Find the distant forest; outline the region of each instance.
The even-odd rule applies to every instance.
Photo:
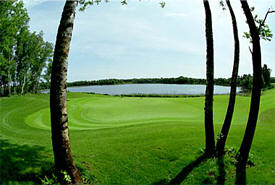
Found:
[[[76,86],[80,86],[101,85],[108,85],[129,84],[151,84],[155,83],[160,84],[206,84],[206,79],[196,78],[192,78],[180,76],[181,77],[173,78],[144,78],[122,79],[106,79],[102,80],[82,81],[68,82],[67,86],[69,87]],[[253,76],[249,74],[245,74],[237,77],[237,86],[241,87],[243,91],[249,91],[252,89],[253,81]],[[275,77],[271,77],[271,69],[266,66],[268,65],[264,64],[262,68],[262,88],[270,88],[272,87],[272,83],[275,83]],[[214,79],[214,84],[217,85],[226,86],[230,86],[231,84],[231,78],[218,78]]]
[[[130,84],[151,84],[155,83],[160,84],[206,84],[206,80],[204,79],[196,78],[192,78],[180,76],[181,77],[173,78],[143,78],[123,79],[106,79],[102,80],[82,81],[68,82],[68,87],[79,86],[102,85],[109,85]],[[238,76],[237,81],[237,86],[241,87],[246,90],[250,90],[252,88],[252,84],[253,76],[249,74],[245,74],[241,76]],[[217,85],[226,86],[230,86],[231,80],[231,78],[218,78],[214,80],[216,86]],[[271,83],[275,83],[275,77],[272,77],[270,80]]]

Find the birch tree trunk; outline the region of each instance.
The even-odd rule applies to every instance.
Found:
[[[252,39],[252,43],[253,47],[252,51],[253,73],[253,83],[250,108],[249,116],[245,133],[239,152],[237,167],[236,172],[237,176],[236,180],[236,184],[245,184],[246,182],[245,169],[253,139],[256,127],[257,122],[260,103],[261,89],[262,76],[261,71],[261,48],[260,43],[259,32],[254,20],[248,4],[246,0],[240,0],[243,10],[246,17]]]
[[[52,142],[55,161],[55,166],[58,173],[58,177],[61,184],[81,184],[81,178],[80,173],[75,164],[73,160],[70,144],[69,137],[68,120],[66,98],[67,75],[68,61],[68,57],[72,35],[76,9],[78,4],[78,0],[67,0],[64,7],[57,35],[52,70],[50,96],[51,119],[52,137]],[[66,171],[70,175],[71,179],[70,183],[64,181],[64,176],[62,175],[62,171]]]
[[[21,94],[24,94],[24,90],[26,81],[26,74],[24,74],[23,80],[23,84],[21,86]]]
[[[231,82],[231,88],[229,102],[226,115],[222,129],[218,139],[216,148],[219,156],[223,155],[226,141],[231,124],[234,110],[236,96],[237,82],[239,63],[240,45],[239,43],[238,30],[236,18],[230,2],[230,0],[226,0],[227,5],[229,9],[232,21],[234,40],[234,59],[232,75]]]
[[[16,96],[17,92],[17,89],[16,80],[14,80],[13,83],[13,92]]]
[[[8,68],[8,96],[11,95],[11,72],[10,74],[11,68],[11,60],[9,57],[8,63],[9,67]]]
[[[206,20],[205,18],[206,45],[207,43],[206,68],[206,82],[205,103],[205,128],[206,146],[205,153],[207,156],[211,156],[215,154],[215,140],[214,136],[213,115],[213,102],[214,80],[214,53],[213,38],[212,23],[212,19],[210,6],[208,0],[203,0],[204,4]]]

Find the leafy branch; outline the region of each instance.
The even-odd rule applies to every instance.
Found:
[[[265,24],[267,18],[269,14],[274,13],[275,13],[275,11],[270,9],[271,8],[269,8],[266,13],[264,19],[260,19],[258,15],[256,14],[254,17],[255,22],[258,24],[258,30],[260,38],[267,41],[271,41],[271,40],[273,36],[273,35],[270,28],[269,27],[266,23]],[[250,33],[246,32],[245,31],[243,37],[249,39],[251,43],[252,41]],[[251,10],[252,13],[255,9],[255,7],[252,7]]]
[[[79,2],[81,6],[79,9],[81,11],[85,11],[88,6],[91,6],[95,4],[98,5],[103,2],[107,3],[111,1],[109,0],[79,0]],[[127,1],[128,0],[122,0],[119,2],[123,5],[127,5],[128,4]],[[159,3],[162,9],[163,8],[164,8],[166,4],[165,2],[161,2]],[[142,0],[138,0],[140,1]]]

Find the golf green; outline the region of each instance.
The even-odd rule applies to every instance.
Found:
[[[80,93],[68,93],[68,107],[70,136],[73,154],[78,166],[85,169],[85,173],[93,184],[158,184],[163,181],[168,181],[174,177],[187,165],[200,155],[200,151],[204,146],[204,97],[183,98],[131,97],[118,97]],[[0,178],[3,183],[31,183],[31,174],[39,174],[45,165],[53,162],[51,143],[49,98],[48,94],[16,96],[6,98],[0,98],[0,163],[1,169]],[[247,184],[271,184],[275,182],[275,137],[274,133],[275,125],[275,89],[263,92],[258,123],[250,157],[255,165],[247,168]],[[244,132],[248,116],[250,101],[250,96],[237,96],[232,125],[227,143],[227,147],[239,148]],[[210,159],[192,171],[182,184],[199,184],[216,183],[218,174],[218,167],[215,159]],[[215,134],[218,134],[223,123],[228,103],[228,95],[216,95],[214,99],[214,112]],[[230,158],[225,160],[226,184],[232,184],[235,180],[235,168]],[[14,172],[9,178],[5,175]]]

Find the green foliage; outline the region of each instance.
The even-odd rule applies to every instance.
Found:
[[[229,162],[235,166],[236,165],[237,165],[239,155],[239,151],[234,147],[226,147],[225,149],[225,153],[229,159]],[[251,167],[251,166],[255,166],[254,160],[255,162],[256,158],[255,160],[255,154],[254,156],[253,152],[250,152],[249,157],[247,163],[247,165]]]
[[[21,29],[26,26],[29,20],[26,9],[24,9],[22,2],[14,1],[1,1],[0,4],[0,52],[1,58],[0,63],[1,61],[0,76],[0,87],[4,86],[11,85],[11,82],[14,77],[16,66],[16,62],[14,58],[15,47],[14,46],[16,42],[16,36]],[[8,95],[11,91],[7,92],[3,91]]]
[[[266,14],[264,19],[260,19],[258,15],[257,14],[254,16],[254,20],[256,24],[258,27],[259,34],[260,38],[267,41],[271,41],[271,40],[273,36],[272,32],[268,25],[265,22],[269,13],[274,13],[274,11],[270,11],[270,9],[269,8]],[[252,39],[250,33],[246,32],[245,31],[243,37],[250,40],[251,44],[252,43]],[[251,7],[251,11],[252,13],[255,9],[255,7]]]
[[[200,79],[190,78],[181,76],[177,78],[153,78],[127,79],[110,79],[91,81],[83,81],[69,82],[68,85],[69,87],[72,86],[94,85],[106,85],[125,84],[139,84],[154,83],[173,84],[204,84],[206,83],[205,79]]]
[[[123,5],[127,5],[127,0],[121,0],[121,4]]]
[[[39,184],[48,185],[58,185],[60,184],[56,175],[55,176],[55,171],[54,167],[51,168],[41,174],[42,177],[39,178],[40,181]],[[91,180],[89,180],[94,178],[87,175],[88,173],[87,169],[86,169],[82,166],[77,165],[78,169],[80,169],[81,173],[82,183],[84,185],[88,184],[87,185],[91,184]],[[72,183],[71,182],[71,178],[67,172],[65,171],[61,171],[62,177],[63,175],[64,181],[68,184]]]
[[[53,46],[50,42],[45,42],[43,38],[43,32],[37,33],[35,32],[31,33],[28,25],[29,17],[22,1],[1,1],[0,12],[0,67],[0,96],[11,94],[8,87],[12,87],[14,93],[23,94],[27,92],[38,92],[41,81],[43,76],[47,78],[44,79],[49,83],[50,71],[48,69],[51,65],[53,53]],[[44,71],[47,73],[44,75]]]
[[[41,178],[41,184],[45,185],[49,185],[58,184],[58,180],[56,176],[55,177],[54,173],[52,173],[52,177],[45,176],[44,178]]]
[[[51,173],[51,174],[47,176],[47,175],[42,178],[40,178],[41,184],[44,185],[58,185],[60,184],[58,180],[58,179],[54,173]],[[85,185],[89,185],[90,183],[91,182],[89,177],[88,177],[84,174],[83,173],[81,177],[82,179],[82,184]],[[63,171],[62,173],[64,176],[64,181],[68,183],[69,185],[71,182],[71,178],[66,171]]]
[[[271,69],[266,66],[268,65],[264,64],[264,66],[262,68],[263,82],[263,87],[266,88],[271,86]]]
[[[248,32],[244,32],[244,33],[243,37],[247,39],[251,39],[251,37],[249,33]]]
[[[61,173],[62,173],[64,177],[64,181],[68,183],[69,185],[72,181],[71,178],[67,171],[61,171]]]
[[[237,80],[237,85],[241,87],[243,91],[248,92],[250,92],[252,90],[253,84],[253,76],[249,74],[245,74],[243,75],[238,77]],[[264,66],[262,68],[262,88],[272,88],[271,81],[271,69],[266,66],[268,65],[264,64]]]
[[[85,184],[89,185],[91,181],[90,181],[89,177],[86,177],[86,176],[82,174],[81,179],[82,177],[82,184],[84,184],[85,185]]]
[[[160,2],[161,8],[164,8],[166,4],[165,2]]]
[[[98,5],[103,2],[107,3],[111,1],[109,0],[80,0],[79,3],[81,5],[79,9],[81,11],[85,11],[88,6],[91,6],[95,4]],[[121,5],[127,5],[128,3],[128,1],[126,0],[122,0],[120,1]],[[161,2],[159,3],[162,9],[163,8],[164,8],[166,4],[165,2]],[[140,1],[142,0],[138,0]]]
[[[247,74],[249,75],[245,74],[237,79],[238,84],[242,87],[242,90],[246,92],[250,92],[252,90],[253,84],[253,76],[249,74]]]

